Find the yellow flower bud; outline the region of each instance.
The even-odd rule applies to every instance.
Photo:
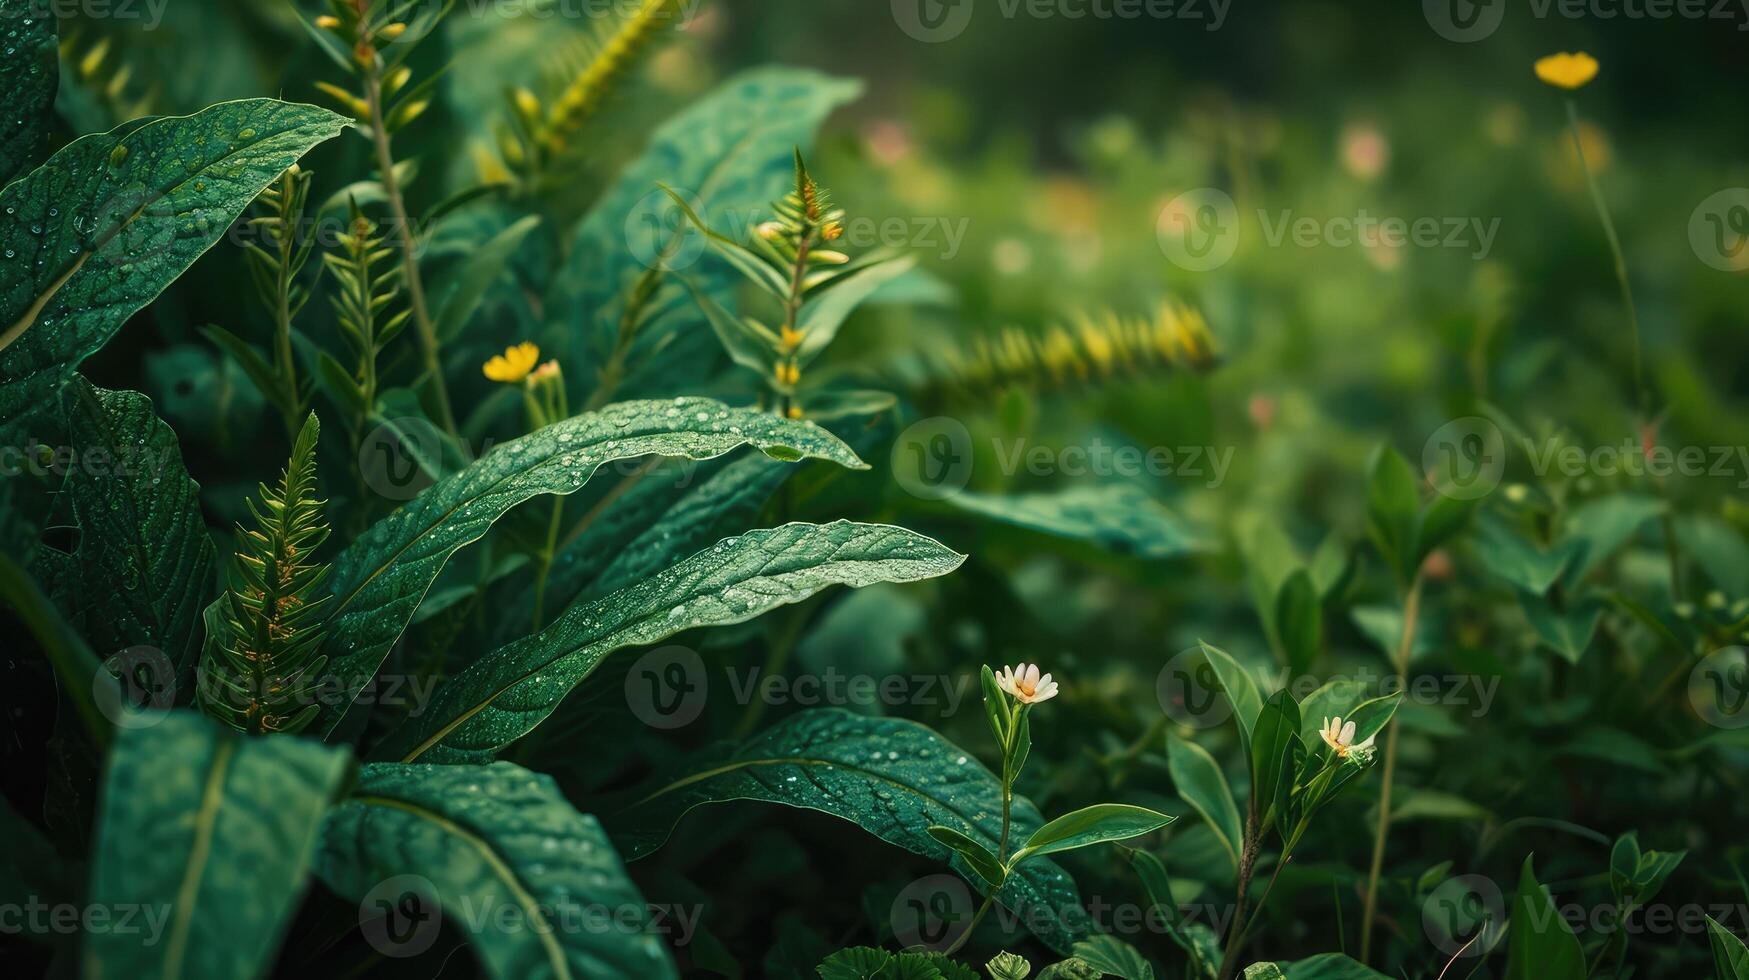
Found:
[[[385,41],[393,41],[401,37],[405,32],[407,28],[407,24],[403,22],[397,22],[386,25],[378,32],[378,36]]]
[[[325,30],[337,30],[341,25],[340,19],[332,15],[321,15],[316,18],[314,22],[316,27]]]

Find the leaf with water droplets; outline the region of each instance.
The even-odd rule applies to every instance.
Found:
[[[185,471],[175,433],[154,414],[151,401],[140,393],[105,391],[76,375],[63,392],[68,444],[82,463],[71,470],[65,487],[81,532],[73,568],[81,584],[64,599],[75,607],[67,610],[94,648],[106,656],[139,645],[160,650],[179,670],[179,680],[187,681],[199,647],[202,610],[214,590],[214,548],[199,505],[199,487]]]
[[[949,827],[995,853],[1001,833],[1001,785],[997,777],[966,752],[927,727],[907,720],[863,717],[834,707],[801,712],[744,742],[692,762],[640,794],[629,806],[604,818],[615,841],[633,861],[660,847],[686,812],[700,806],[737,800],[757,800],[824,812],[854,822],[884,841],[928,857],[951,862],[969,882],[978,883],[950,848],[928,833],[931,826]],[[998,899],[1053,950],[1066,954],[1074,942],[1087,934],[1089,923],[1073,880],[1049,858],[1035,858],[1014,870]],[[1014,799],[1010,850],[1044,824],[1039,812],[1028,800]]]
[[[402,875],[423,877],[434,893],[414,899],[433,903],[470,937],[485,973],[498,978],[675,977],[676,969],[658,933],[666,925],[654,918],[596,819],[575,811],[550,777],[502,762],[483,767],[377,764],[363,766],[354,796],[332,809],[324,828],[315,871],[333,890],[353,901],[363,901],[383,882]]]
[[[1159,560],[1212,549],[1212,543],[1194,532],[1178,517],[1143,489],[1128,483],[1107,483],[1049,493],[990,495],[963,492],[951,495],[947,500],[959,508],[997,522],[1069,540],[1089,543],[1116,554]]]
[[[217,240],[263,188],[313,146],[342,132],[348,120],[321,108],[264,98],[216,104],[190,116],[160,118],[79,139],[56,152],[45,164],[0,190],[0,252],[10,257],[0,265],[0,420],[0,433],[9,432],[35,407],[54,404],[53,395],[82,360],[102,348],[130,317],[153,300]],[[238,136],[245,127],[256,130],[251,139]]]
[[[348,752],[296,737],[248,738],[204,716],[179,710],[143,727],[119,727],[98,810],[98,838],[88,899],[90,909],[137,910],[136,929],[92,929],[84,939],[86,976],[119,978],[254,977],[265,974],[301,896],[323,816],[351,767]]]
[[[391,735],[375,752],[380,757],[451,762],[481,762],[534,728],[609,654],[622,647],[655,643],[684,629],[744,622],[782,604],[798,602],[830,586],[916,581],[945,574],[958,567],[965,558],[928,537],[897,527],[840,521],[822,525],[795,523],[729,538],[662,572],[598,600],[574,604],[550,627],[484,656],[438,689],[429,705]]]
[[[41,163],[58,82],[57,19],[40,0],[0,0],[0,26],[8,30],[0,40],[0,187]]]
[[[365,532],[334,560],[331,576],[334,601],[325,651],[334,677],[348,686],[338,704],[326,704],[319,728],[330,733],[401,634],[450,555],[480,538],[510,509],[540,494],[568,494],[581,488],[600,467],[613,461],[653,455],[708,460],[748,444],[761,449],[787,445],[800,456],[832,461],[851,468],[867,468],[849,447],[816,424],[746,409],[732,409],[706,398],[623,402],[551,425],[501,446],[468,467],[441,480]]]

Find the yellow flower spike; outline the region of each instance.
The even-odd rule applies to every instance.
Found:
[[[537,345],[526,341],[506,349],[504,354],[494,356],[483,364],[483,373],[490,380],[507,383],[517,383],[526,379],[539,360],[540,351]]]
[[[780,345],[786,351],[793,351],[799,346],[803,339],[803,334],[784,323],[780,329]]]
[[[1599,64],[1594,57],[1584,52],[1570,53],[1563,52],[1546,56],[1537,60],[1534,67],[1537,77],[1545,83],[1569,90],[1576,90],[1589,82],[1598,74]]]

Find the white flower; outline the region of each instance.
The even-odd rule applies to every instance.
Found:
[[[1059,688],[1049,673],[1041,675],[1037,665],[1023,663],[1013,667],[1004,667],[996,679],[999,687],[1022,703],[1031,704],[1047,700],[1058,693]]]
[[[1353,742],[1357,727],[1352,720],[1345,722],[1338,716],[1334,718],[1325,718],[1320,734],[1322,738],[1332,749],[1339,758],[1348,758],[1351,754],[1371,752],[1376,735],[1370,736],[1358,745]]]

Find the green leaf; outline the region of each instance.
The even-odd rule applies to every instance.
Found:
[[[497,978],[676,977],[676,971],[646,904],[596,820],[575,810],[550,777],[504,762],[482,767],[378,764],[364,766],[353,796],[335,807],[324,825],[316,872],[333,890],[367,910],[377,898],[392,904],[400,895],[381,896],[380,884],[397,876],[419,876],[429,883],[432,901],[471,937],[474,951],[486,973]]]
[[[449,291],[437,316],[435,326],[438,337],[445,342],[461,336],[487,292],[503,274],[525,239],[540,223],[540,215],[529,215],[503,229],[470,253],[457,273],[454,287]]]
[[[1131,945],[1111,935],[1098,935],[1074,944],[1073,955],[1107,975],[1119,977],[1125,980],[1153,980],[1155,975],[1151,964]]]
[[[1467,527],[1476,506],[1476,500],[1437,495],[1419,513],[1416,524],[1415,543],[1410,569],[1418,570],[1427,556]]]
[[[286,406],[284,396],[285,392],[275,368],[254,348],[230,332],[218,326],[209,324],[201,327],[201,333],[228,355],[241,367],[264,398],[283,413],[296,412],[299,406]],[[347,390],[354,387],[349,375],[343,372],[342,377],[346,378]],[[324,352],[322,356],[332,358]]]
[[[0,417],[12,424],[51,398],[82,360],[99,350],[133,314],[147,305],[217,240],[263,188],[313,146],[340,133],[348,121],[322,108],[255,98],[212,106],[191,116],[153,119],[126,132],[86,136],[59,150],[45,165],[0,190],[0,245],[8,254],[0,299]]]
[[[654,643],[687,628],[744,622],[782,604],[800,601],[829,586],[915,581],[952,572],[965,558],[928,538],[900,528],[840,521],[825,525],[791,524],[729,538],[655,576],[593,602],[574,605],[549,627],[481,658],[437,690],[429,706],[392,735],[378,750],[378,756],[443,762],[482,761],[537,726],[612,651],[627,646]]]
[[[1580,943],[1548,894],[1535,878],[1532,865],[1533,857],[1527,857],[1522,867],[1518,892],[1513,901],[1509,934],[1510,944],[1505,980],[1584,980],[1587,972]]]
[[[1005,878],[1002,862],[985,846],[951,827],[936,825],[927,828],[928,834],[960,855],[971,869],[977,873],[992,888]]]
[[[738,238],[750,232],[754,220],[793,185],[793,151],[808,147],[824,117],[861,93],[860,83],[832,78],[809,70],[769,67],[741,73],[657,128],[643,154],[624,169],[579,226],[546,303],[547,322],[570,337],[582,323],[585,349],[578,352],[585,363],[605,363],[614,345],[628,289],[675,234],[691,235],[684,214],[672,207],[658,182],[672,187],[696,207],[699,219]],[[674,287],[661,295],[639,334],[643,352],[702,326],[700,312]],[[682,245],[680,256],[668,264],[725,307],[733,309],[732,299],[740,277],[719,260],[682,265],[702,252],[702,242],[695,246]],[[628,389],[637,390],[640,380],[634,369]],[[634,354],[634,365],[647,360]]]
[[[1708,914],[1706,918],[1710,946],[1713,956],[1716,980],[1749,980],[1749,946],[1719,923]]]
[[[998,745],[1007,745],[1007,717],[1008,701],[997,682],[992,669],[987,665],[982,665],[980,672],[980,682],[982,701],[991,730]]]
[[[1249,750],[1250,738],[1262,709],[1263,699],[1251,674],[1225,651],[1203,641],[1200,645],[1208,663],[1215,673],[1233,709],[1242,744]]]
[[[835,951],[817,966],[817,972],[821,980],[884,980],[888,975],[887,971],[895,956],[887,951],[872,947],[853,947]]]
[[[1219,940],[1207,932],[1207,926],[1199,922],[1186,922],[1182,920],[1164,863],[1152,853],[1138,849],[1119,848],[1141,878],[1151,906],[1150,911],[1159,918],[1169,936],[1188,955],[1192,968],[1191,977],[1211,976],[1215,973],[1220,957]]]
[[[1167,742],[1169,771],[1178,795],[1205,819],[1237,868],[1243,836],[1240,815],[1225,776],[1219,765],[1207,751],[1193,743],[1168,736]]]
[[[1088,542],[1116,554],[1157,560],[1175,557],[1207,549],[1207,542],[1199,538],[1174,514],[1145,491],[1128,483],[1105,483],[1049,493],[1034,493],[998,496],[961,491],[946,497],[947,502],[961,509],[998,522],[1070,540]]]
[[[997,954],[985,964],[985,969],[992,980],[1025,980],[1032,973],[1030,961],[1019,955],[1004,951]]]
[[[215,577],[214,549],[200,509],[199,487],[184,470],[175,434],[154,414],[150,400],[135,392],[105,392],[76,375],[62,394],[70,443],[85,463],[74,470],[65,486],[81,530],[77,559],[82,585],[77,601],[86,639],[107,655],[135,646],[151,646],[164,653],[185,681],[200,647],[202,609],[212,597]]]
[[[805,366],[826,349],[835,338],[844,320],[865,300],[883,286],[914,267],[915,259],[908,257],[896,257],[875,263],[841,278],[804,303],[798,314],[797,327],[804,337],[796,353],[799,363]]]
[[[1321,650],[1323,641],[1323,620],[1321,599],[1307,569],[1297,569],[1286,579],[1275,599],[1276,610],[1274,619],[1290,669],[1297,675],[1308,672]]]
[[[1368,530],[1376,546],[1401,582],[1406,582],[1414,570],[1411,563],[1416,549],[1415,539],[1420,499],[1414,472],[1406,460],[1391,447],[1382,444],[1375,449],[1370,462],[1367,501]]]
[[[1563,610],[1557,610],[1544,599],[1527,597],[1523,605],[1526,617],[1544,644],[1570,663],[1578,664],[1594,638],[1602,617],[1602,606],[1589,602],[1579,602]]]
[[[1636,831],[1631,831],[1618,837],[1612,847],[1610,858],[1610,880],[1612,891],[1619,905],[1633,896],[1633,884],[1638,871],[1641,855]]]
[[[568,494],[582,487],[599,467],[617,460],[652,454],[707,459],[750,444],[766,452],[827,459],[855,469],[865,467],[851,450],[831,434],[813,424],[744,409],[731,409],[708,399],[688,398],[659,401],[625,402],[557,423],[498,447],[468,467],[439,481],[365,532],[334,560],[330,581],[334,597],[326,652],[331,673],[347,685],[339,705],[326,705],[319,730],[331,732],[368,678],[374,675],[451,554],[484,536],[498,517],[539,494]]]
[[[91,976],[153,978],[262,976],[268,971],[281,937],[299,903],[323,814],[350,768],[347,752],[295,737],[248,738],[197,714],[175,711],[149,727],[120,729],[110,758],[98,815],[98,834],[88,901],[96,908],[138,908],[147,913],[145,927],[133,933],[118,929],[89,932],[85,939],[86,972]],[[162,917],[154,931],[149,914],[155,910]]]
[[[1585,502],[1569,512],[1564,523],[1566,535],[1562,543],[1574,546],[1578,555],[1568,568],[1564,580],[1569,588],[1576,585],[1628,543],[1646,522],[1664,513],[1666,506],[1663,501],[1649,496],[1630,494],[1617,494]]]
[[[1396,823],[1420,820],[1445,820],[1480,823],[1492,818],[1492,812],[1486,808],[1456,795],[1438,790],[1421,788],[1405,791],[1400,803],[1393,808],[1392,822]]]
[[[8,28],[5,57],[0,59],[0,188],[41,163],[51,122],[58,80],[57,17],[39,0],[0,0],[0,23]]]
[[[955,853],[928,833],[929,826],[948,826],[994,852],[1001,832],[1001,783],[972,756],[926,727],[906,720],[863,717],[832,707],[800,712],[747,741],[703,759],[665,780],[607,821],[615,839],[630,857],[640,857],[660,847],[682,816],[696,807],[736,800],[757,800],[824,812],[853,822],[891,844],[936,860],[949,860]],[[1089,927],[1072,880],[1049,859],[1038,859],[1014,871],[998,895],[1045,944],[1063,954]],[[1043,823],[1036,809],[1022,797],[1013,803],[1013,834],[1027,837]]]
[[[1540,596],[1545,594],[1562,575],[1576,548],[1561,546],[1548,550],[1541,549],[1518,533],[1497,522],[1483,522],[1474,540],[1477,557],[1485,570],[1522,590]]]
[[[1245,970],[1245,980],[1280,978],[1287,980],[1388,980],[1388,975],[1377,972],[1341,953],[1325,953],[1288,963],[1266,963],[1254,964]]]
[[[1300,743],[1301,720],[1299,707],[1288,690],[1282,690],[1273,695],[1261,710],[1251,740],[1251,759],[1252,791],[1255,802],[1255,811],[1266,827],[1270,820],[1271,808],[1291,790],[1295,779],[1294,750]]]
[[[1012,866],[1034,856],[1075,849],[1095,844],[1124,840],[1152,832],[1172,822],[1174,817],[1141,807],[1123,804],[1098,804],[1080,809],[1051,820],[1032,834],[1011,860]]]

